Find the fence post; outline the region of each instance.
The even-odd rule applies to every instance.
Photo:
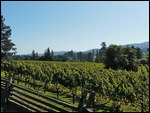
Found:
[[[82,112],[82,111],[84,104],[87,94],[87,90],[85,90],[79,102],[78,108],[78,112]]]
[[[86,104],[86,108],[94,107],[95,94],[95,93],[96,92],[92,91],[89,96],[88,103]]]
[[[10,96],[13,86],[12,82],[13,84],[13,78],[12,77],[8,77],[6,80],[5,89],[5,93],[4,102],[7,103],[8,103],[8,100]]]
[[[4,99],[4,103],[7,103],[8,99],[7,96],[8,98],[7,94],[8,96],[8,90],[7,92],[8,86],[8,78],[7,76],[5,83],[5,89],[4,93],[5,91],[4,95],[5,93],[4,97],[5,95]]]
[[[13,86],[14,80],[12,76],[10,79],[10,86],[9,89],[10,87],[9,92],[10,94],[12,90],[13,92]],[[10,96],[10,95],[9,94],[9,96]]]
[[[5,83],[5,87],[3,97],[1,98],[2,102],[2,107],[6,105],[5,104],[7,100],[6,98],[7,92],[8,81],[6,80],[9,79],[5,76],[6,79]]]

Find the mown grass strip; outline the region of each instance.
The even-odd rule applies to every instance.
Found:
[[[51,97],[48,97],[39,93],[35,92],[25,88],[18,86],[14,84],[13,85],[18,88],[26,91],[33,94],[38,95],[46,99],[53,101],[58,104],[60,104],[64,106],[66,106],[74,110],[78,110],[77,109],[76,107],[72,105],[67,103],[60,100],[55,99]]]
[[[46,98],[44,98],[38,95],[36,95],[32,93],[27,92],[23,90],[19,89],[15,87],[15,90],[17,90],[27,95],[29,95],[29,97],[33,97],[37,99],[38,100],[39,100],[44,103],[45,101],[45,105],[47,103],[51,105],[55,106],[55,108],[59,108],[60,111],[64,111],[62,110],[66,111],[70,111],[68,112],[73,111],[75,111],[70,108],[61,104],[59,104]]]
[[[26,102],[34,107],[40,111],[45,111],[43,112],[50,111],[52,111],[48,108],[47,108],[43,105],[42,104],[32,100],[32,99],[27,98],[24,96],[20,95],[16,93],[13,93],[13,96],[18,98],[21,99],[21,100]],[[54,111],[53,110],[53,112],[54,112]]]
[[[35,95],[32,96],[25,93],[21,91],[15,89],[14,92],[20,95],[22,95],[26,98],[28,98],[32,100],[30,101],[35,101],[35,103],[40,103],[46,107],[49,108],[49,107],[55,109],[56,109],[62,112],[67,112],[67,111],[58,107],[53,105],[53,104],[48,103],[42,100],[40,100],[42,99]]]
[[[19,84],[19,86],[21,86],[29,89],[33,91],[44,95],[47,96],[57,99],[57,100],[63,101],[71,105],[72,105],[72,94],[71,96],[70,91],[63,93],[65,92],[60,92],[59,95],[59,99],[57,98],[57,94],[56,91],[52,90],[54,89],[48,89],[44,94],[44,90],[43,87],[37,87],[34,89],[31,84],[29,87],[29,84],[31,83],[26,83],[26,85],[25,87],[24,81],[20,81]],[[75,101],[75,102],[73,106],[76,107],[78,106],[79,100],[80,99],[76,100]],[[78,96],[77,98],[79,98]]]

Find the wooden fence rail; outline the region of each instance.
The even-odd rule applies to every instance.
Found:
[[[87,112],[93,112],[90,109],[83,107],[86,96],[87,95],[83,95],[77,108],[76,106],[75,106],[65,102],[61,101],[61,100],[50,97],[44,95],[33,91],[26,88],[24,88],[15,84],[14,83],[13,79],[10,77],[11,78],[7,78],[1,77],[1,88],[4,88],[5,92],[4,103],[7,103],[9,101],[13,101],[19,104],[20,105],[24,106],[26,108],[31,111],[36,111],[41,112],[41,111],[58,112],[56,111],[65,112],[70,112],[67,110],[63,108],[71,109],[69,110],[73,111],[80,112],[86,111]],[[39,97],[43,99],[36,98],[37,95]],[[42,99],[46,100],[48,101],[42,101]],[[33,105],[35,107],[32,107]],[[53,105],[56,104],[58,105]],[[30,106],[31,104],[32,106]],[[27,93],[24,93],[25,92]]]

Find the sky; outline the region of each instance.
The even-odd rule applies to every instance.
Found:
[[[1,13],[5,19],[4,23],[9,26],[12,30],[12,34],[11,36],[12,42],[16,44],[17,54],[30,54],[33,50],[39,53],[43,53],[48,47],[55,52],[56,51],[71,51],[69,50],[78,51],[85,51],[91,49],[97,48],[101,48],[101,43],[106,41],[106,45],[114,44],[121,45],[132,43],[139,43],[149,41],[149,1],[119,1],[121,2],[113,1],[1,1]]]

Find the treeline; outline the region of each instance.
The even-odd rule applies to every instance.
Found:
[[[39,56],[38,53],[33,50],[31,54],[31,55],[20,56],[18,55],[14,56],[14,59],[21,60],[33,60],[50,61],[67,61],[84,62],[100,62],[105,64],[106,66],[106,68],[119,69],[123,69],[137,71],[138,65],[141,64],[149,64],[149,48],[148,51],[147,49],[148,53],[146,56],[147,58],[143,60],[141,60],[143,56],[143,54],[140,48],[136,48],[133,46],[125,46],[113,45],[109,45],[109,47],[107,47],[105,42],[102,42],[101,45],[102,46],[101,48],[96,50],[95,52],[94,50],[91,52],[75,52],[72,50],[67,52],[62,55],[54,55],[54,52],[48,48],[45,51],[43,55],[44,56]]]

